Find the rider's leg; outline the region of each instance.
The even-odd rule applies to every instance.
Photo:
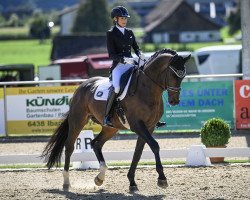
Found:
[[[115,92],[118,94],[120,90],[120,81],[122,74],[123,74],[132,67],[134,66],[131,64],[122,64],[120,63],[113,69],[112,74],[112,83],[115,89]]]
[[[116,94],[114,90],[114,88],[113,86],[109,92],[109,96],[107,102],[105,111],[105,115],[103,124],[105,125],[112,126],[112,124],[110,120],[110,114],[109,114],[112,107],[113,102],[116,96]]]
[[[105,114],[104,121],[104,125],[112,126],[112,124],[110,120],[110,115],[109,113],[112,107],[113,102],[117,94],[119,93],[120,89],[120,81],[122,74],[128,70],[129,68],[133,67],[133,65],[127,64],[122,64],[120,63],[113,69],[112,74],[112,83],[114,88],[112,88],[109,94],[109,96],[107,102]]]

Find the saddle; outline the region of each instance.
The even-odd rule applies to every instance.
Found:
[[[115,112],[118,116],[122,124],[127,128],[129,128],[128,125],[124,110],[122,107],[121,102],[127,95],[132,96],[136,93],[137,86],[140,69],[136,66],[132,68],[131,68],[122,75],[120,85],[120,90],[118,94],[116,99],[114,101],[110,112],[111,118],[114,113]],[[112,86],[111,82],[107,79],[103,79],[96,82],[97,87],[94,96],[95,100],[107,101],[105,100],[107,100],[110,89]]]

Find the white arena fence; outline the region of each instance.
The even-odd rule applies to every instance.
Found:
[[[82,82],[86,80],[87,79],[73,79],[71,80],[50,80],[32,81],[20,81],[4,82],[0,82],[0,86],[2,86],[5,88],[9,85],[32,85],[47,84],[64,83],[73,83]],[[236,74],[219,74],[201,75],[189,75],[185,76],[185,79],[189,80],[192,79],[198,79],[198,80],[206,78],[241,78],[243,77],[243,73],[240,73]]]
[[[243,157],[250,158],[250,148],[207,148],[203,145],[193,145],[187,149],[176,149],[166,150],[164,149],[160,151],[161,159],[182,158],[186,158],[186,166],[209,166],[211,165],[209,157]],[[31,163],[44,163],[43,159],[37,153],[32,155],[0,155],[0,164],[10,164]],[[106,161],[122,161],[126,160],[131,161],[133,157],[134,151],[117,151],[113,152],[103,152],[104,158],[105,156]],[[73,153],[71,158],[71,162],[82,162],[97,161],[95,154],[92,152],[83,152],[79,153]],[[154,159],[154,154],[150,151],[144,151],[142,155],[141,160],[149,160]],[[62,162],[64,162],[64,156],[62,156]]]

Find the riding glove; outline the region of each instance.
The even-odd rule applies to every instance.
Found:
[[[141,53],[140,55],[140,59],[145,62],[146,61],[146,57],[145,54]]]
[[[124,63],[130,64],[134,64],[134,59],[132,58],[124,57],[123,60],[124,58]]]

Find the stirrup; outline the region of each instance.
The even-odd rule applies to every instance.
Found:
[[[103,124],[104,126],[108,126],[113,127],[113,125],[110,119],[110,116],[105,116]]]
[[[161,121],[157,122],[156,127],[157,128],[158,128],[162,127],[166,125],[166,122],[159,122]]]

